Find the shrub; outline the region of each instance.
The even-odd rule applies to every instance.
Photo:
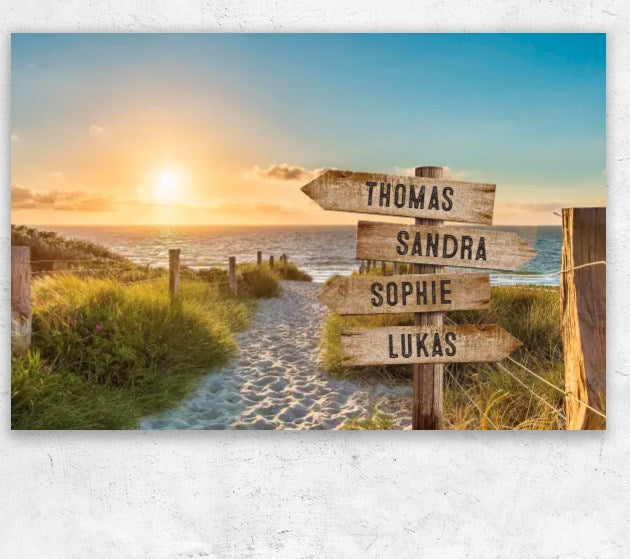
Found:
[[[255,298],[269,298],[277,296],[280,290],[280,287],[277,275],[267,267],[258,267],[254,264],[247,263],[239,265],[237,271],[237,291],[239,295]]]

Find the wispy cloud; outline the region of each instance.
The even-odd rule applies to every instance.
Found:
[[[104,127],[94,124],[92,124],[89,128],[89,133],[90,137],[95,138],[100,138],[104,137],[107,133],[107,131]]]
[[[243,174],[244,178],[252,179],[260,181],[281,182],[304,182],[312,180],[313,178],[326,170],[327,168],[315,169],[310,170],[297,165],[290,165],[286,163],[274,164],[266,168],[255,166]]]
[[[51,209],[61,211],[111,211],[117,208],[112,198],[99,196],[93,197],[89,196],[82,191],[62,191],[54,190],[44,193],[40,193],[27,188],[16,185],[12,185],[11,190],[11,205],[13,209]]]
[[[20,139],[19,135],[15,132],[11,132],[11,137],[10,135],[11,141],[11,143],[16,143],[20,141]]]

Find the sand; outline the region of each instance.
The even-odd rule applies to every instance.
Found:
[[[282,282],[282,293],[279,297],[262,301],[248,330],[238,335],[239,354],[226,366],[212,371],[203,379],[193,393],[177,407],[159,416],[144,418],[140,424],[140,429],[335,429],[351,418],[370,416],[376,405],[382,411],[392,415],[396,428],[410,428],[409,398],[411,389],[407,386],[392,387],[374,382],[341,380],[328,377],[317,363],[317,351],[322,323],[327,311],[317,298],[321,284],[305,282]]]

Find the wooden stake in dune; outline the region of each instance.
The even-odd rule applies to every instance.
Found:
[[[180,270],[180,249],[169,249],[169,292],[171,304],[175,302],[177,294],[179,290]]]
[[[342,363],[347,366],[418,364],[434,364],[472,362],[490,362],[502,360],[519,347],[522,343],[497,325],[458,325],[452,326],[434,325],[376,328],[346,328],[341,331]]]
[[[236,257],[229,257],[229,291],[231,295],[237,295],[237,285],[236,262]]]
[[[422,274],[383,276],[356,276],[337,278],[322,288],[319,297],[332,311],[342,315],[379,314],[387,314],[411,312],[437,312],[482,309],[489,308],[490,298],[490,282],[488,273],[452,273],[448,274]]]
[[[565,389],[568,395],[565,399],[567,429],[606,429],[606,387],[606,208],[567,208],[562,210],[563,230],[562,269],[567,271],[561,275],[562,325],[565,368]]]
[[[275,256],[271,255],[269,257],[269,265],[270,269],[274,269],[274,257]]]
[[[365,221],[358,221],[356,253],[357,258],[375,257],[395,261],[429,265],[440,265],[502,270],[517,270],[535,256],[536,252],[515,233],[463,227],[454,227],[442,228],[427,224],[411,225]]]
[[[12,350],[17,353],[25,351],[31,346],[32,319],[31,310],[31,279],[30,246],[11,246],[11,334]]]
[[[456,181],[428,175],[402,176],[333,170],[328,170],[303,187],[302,191],[324,209],[341,211],[432,219],[485,224],[492,224],[492,219],[495,190],[495,184]]]
[[[259,269],[262,265],[262,251],[257,251],[257,266]]]

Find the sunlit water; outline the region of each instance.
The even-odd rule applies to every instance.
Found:
[[[168,262],[168,249],[180,247],[182,264],[194,268],[214,266],[227,267],[228,256],[235,256],[238,261],[256,261],[256,250],[262,250],[265,260],[272,253],[276,258],[285,252],[290,260],[313,276],[314,280],[320,282],[335,274],[347,275],[357,268],[359,263],[355,258],[356,226],[114,226],[41,226],[38,228],[55,231],[65,236],[75,237],[102,244],[140,264],[155,266],[166,266]],[[528,284],[557,285],[560,281],[558,276],[535,277],[539,274],[548,274],[560,270],[562,237],[561,226],[521,227],[500,226],[493,229],[516,232],[538,252],[537,256],[517,273],[493,273],[490,278],[495,285]]]

